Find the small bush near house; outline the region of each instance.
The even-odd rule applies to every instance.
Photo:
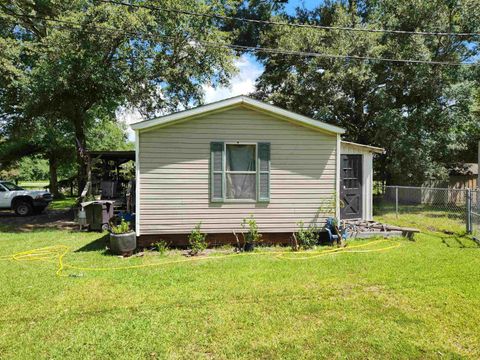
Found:
[[[207,248],[206,235],[201,232],[201,223],[200,221],[191,232],[188,238],[189,243],[190,247],[190,254],[192,255],[196,255],[201,252],[205,250]]]
[[[253,248],[257,243],[261,242],[262,235],[259,233],[258,226],[255,219],[253,215],[252,215],[248,218],[244,218],[242,224],[242,228],[246,230],[248,229],[248,230],[245,234],[244,232],[245,245],[245,249],[246,251],[253,250]]]
[[[297,225],[298,225],[298,231],[296,232],[296,236],[299,246],[304,249],[309,249],[313,247],[317,244],[318,240],[318,228],[314,225],[310,225],[306,228],[303,221],[299,221]]]
[[[162,255],[164,255],[167,251],[168,249],[168,245],[164,240],[160,240],[154,244],[154,248]]]

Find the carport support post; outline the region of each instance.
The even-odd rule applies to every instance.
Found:
[[[472,234],[472,194],[471,189],[468,188],[466,191],[466,230],[468,234]]]
[[[399,207],[398,190],[398,186],[396,186],[395,189],[395,205],[396,217],[398,220],[399,212]]]

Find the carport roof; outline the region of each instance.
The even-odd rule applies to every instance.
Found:
[[[87,154],[92,158],[100,159],[105,160],[111,160],[123,162],[130,161],[130,160],[134,161],[135,159],[135,151],[88,151]]]

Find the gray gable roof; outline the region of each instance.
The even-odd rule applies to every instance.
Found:
[[[314,129],[333,134],[341,134],[345,133],[345,129],[298,114],[245,96],[237,96],[209,104],[148,120],[135,123],[131,125],[132,129],[138,131],[148,129],[154,127],[160,127],[167,126],[180,121],[184,121],[202,116],[214,112],[224,111],[237,106],[244,106],[270,115],[279,119],[288,121]]]

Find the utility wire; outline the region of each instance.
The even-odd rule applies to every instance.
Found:
[[[315,52],[296,51],[284,49],[259,47],[248,46],[214,42],[194,39],[190,40],[195,44],[200,44],[208,47],[219,48],[227,48],[240,51],[247,51],[255,53],[265,53],[281,55],[287,55],[308,57],[353,60],[391,62],[396,63],[419,64],[450,66],[480,66],[480,63],[464,63],[445,61],[437,61],[410,59],[399,59],[376,57],[353,55],[346,55],[319,53]],[[16,13],[8,15],[48,21],[69,25],[67,26],[58,26],[55,28],[70,30],[79,30],[99,35],[99,31],[134,36],[149,38],[156,38],[175,39],[175,37],[166,35],[154,35],[138,31],[131,31],[110,27],[100,26],[88,24],[88,28],[99,30],[97,32],[84,27],[86,24],[70,21]]]
[[[194,16],[227,20],[231,20],[255,24],[268,25],[284,26],[300,28],[307,28],[340,31],[366,32],[375,33],[382,33],[408,35],[429,36],[446,36],[471,37],[480,36],[480,33],[474,32],[470,33],[462,32],[448,32],[426,31],[411,31],[382,29],[372,29],[360,27],[330,26],[299,23],[290,23],[277,21],[253,19],[210,13],[202,13],[181,9],[177,9],[137,4],[132,4],[120,1],[108,0],[99,0],[100,2],[129,7],[132,8],[142,8],[152,10],[168,12]]]

